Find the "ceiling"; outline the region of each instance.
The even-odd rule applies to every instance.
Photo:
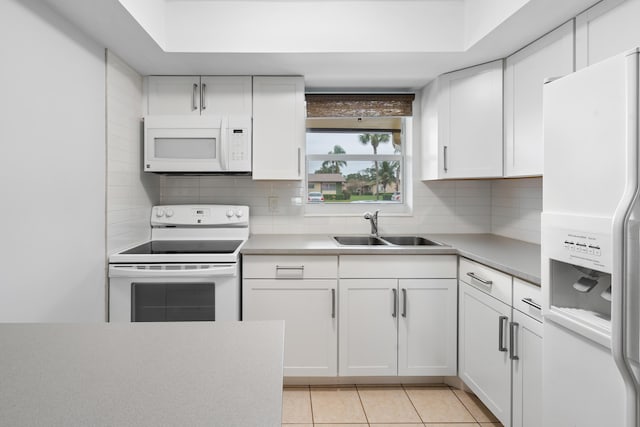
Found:
[[[354,91],[371,90],[410,91],[422,87],[439,74],[507,56],[591,6],[596,0],[433,0],[103,0],[97,2],[82,0],[45,0],[54,9],[93,38],[118,55],[141,74],[250,75],[304,75],[307,90],[350,90]]]

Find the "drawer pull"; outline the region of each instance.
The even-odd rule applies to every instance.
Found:
[[[300,279],[304,277],[304,265],[294,266],[288,266],[276,265],[276,277],[284,279]]]
[[[486,285],[492,285],[493,282],[491,280],[487,280],[479,277],[473,272],[468,272],[467,275],[468,276]]]
[[[304,270],[304,265],[296,266],[284,266],[276,265],[276,269],[279,270]]]
[[[530,298],[523,298],[522,301],[523,302],[534,308],[538,310],[541,310],[541,305],[535,302]]]

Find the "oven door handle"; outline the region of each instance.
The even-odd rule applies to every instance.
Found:
[[[236,264],[227,264],[205,265],[198,265],[198,268],[180,269],[175,269],[153,268],[159,265],[109,265],[109,277],[186,277],[191,278],[195,277],[230,276],[237,276]]]

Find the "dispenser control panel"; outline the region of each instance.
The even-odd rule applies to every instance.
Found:
[[[586,235],[580,235],[571,233],[566,236],[566,238],[563,243],[566,251],[591,255],[598,257],[602,256],[602,247],[598,240],[598,237]]]
[[[571,263],[603,271],[608,271],[611,259],[609,236],[592,233],[564,230],[556,230],[556,234],[554,241],[557,243],[554,250],[556,259],[564,260]]]
[[[543,232],[542,247],[543,245],[543,256],[576,265],[605,272],[609,272],[612,265],[612,237],[610,233],[586,232],[580,230],[563,228],[547,227]]]

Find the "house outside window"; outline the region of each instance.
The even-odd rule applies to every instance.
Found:
[[[400,111],[410,116],[386,116],[378,101],[385,101],[385,97],[377,98],[373,95],[364,95],[364,105],[371,107],[370,100],[374,100],[372,108],[352,108],[362,106],[356,95],[348,95],[345,102],[340,95],[321,96],[320,111],[307,94],[307,134],[306,151],[308,192],[321,192],[324,197],[323,204],[313,203],[307,205],[306,213],[346,214],[353,213],[361,214],[362,210],[381,209],[386,212],[406,213],[409,208],[406,196],[408,192],[402,189],[408,184],[405,163],[407,130],[411,128],[410,106],[413,96],[404,94],[404,102],[409,104],[409,111]],[[339,117],[326,117],[321,115],[336,115]],[[377,114],[369,118],[364,114]],[[354,116],[361,113],[364,117]],[[339,114],[352,116],[344,117]]]

